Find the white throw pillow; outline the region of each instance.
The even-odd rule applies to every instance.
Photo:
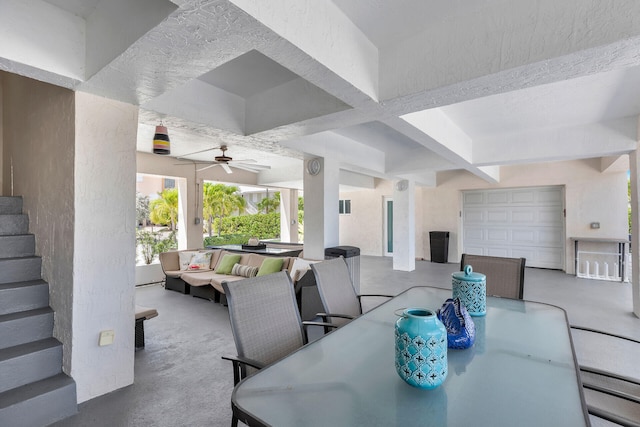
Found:
[[[210,252],[199,252],[194,255],[189,263],[188,270],[210,270],[210,268],[212,253]]]
[[[180,270],[184,271],[188,269],[189,266],[194,255],[198,253],[197,251],[180,251],[182,252],[178,252],[179,258],[179,260]]]

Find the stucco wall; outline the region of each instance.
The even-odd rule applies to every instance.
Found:
[[[377,179],[375,189],[358,191],[340,192],[340,200],[346,199],[351,200],[351,215],[339,215],[339,237],[340,245],[346,245],[359,247],[362,255],[383,256],[384,204],[383,200],[384,196],[392,197],[393,189],[390,182]]]
[[[462,251],[460,210],[462,209],[461,200],[461,190],[559,185],[564,185],[566,214],[565,223],[565,268],[568,273],[573,273],[573,248],[570,237],[628,238],[627,217],[627,176],[625,170],[619,170],[600,172],[601,164],[599,158],[573,161],[501,167],[501,179],[498,185],[490,185],[467,172],[453,171],[438,173],[438,186],[434,188],[423,188],[423,202],[422,221],[425,232],[437,229],[451,232],[449,251],[449,262],[459,261]],[[595,231],[588,226],[595,221],[600,222],[601,228]],[[425,253],[429,254],[428,247],[428,238],[425,238]]]
[[[36,235],[36,254],[42,257],[42,277],[50,284],[50,304],[55,311],[54,336],[63,343],[63,370],[69,374],[71,369],[71,348],[73,313],[72,306],[73,302],[74,202],[74,92],[65,89],[8,73],[3,75],[4,135],[5,151],[4,162],[5,172],[9,172],[12,163],[14,194],[23,197],[24,213],[29,215],[29,231]],[[3,194],[11,195],[10,181],[5,180]]]
[[[135,298],[135,234],[136,224],[135,207],[137,107],[84,93],[76,93],[75,125],[75,163],[74,202],[75,208],[73,326],[72,374],[77,384],[78,401],[81,402],[131,384],[134,372],[134,330],[133,325]],[[99,347],[98,342],[100,331],[115,330],[114,345]]]
[[[14,194],[23,196],[25,213],[29,215],[30,232],[36,235],[36,254],[42,256],[42,277],[50,284],[50,304],[55,311],[54,334],[63,344],[63,370],[76,380],[78,403],[133,383],[134,331],[133,325],[135,264],[135,194],[137,107],[79,93],[12,74],[4,74],[3,79],[4,165],[13,164],[13,180]],[[108,329],[115,330],[115,342],[112,346],[98,347],[99,332]],[[2,192],[9,194],[10,186],[5,180]]]
[[[461,222],[460,213],[462,207],[461,190],[528,187],[554,185],[564,186],[566,211],[565,228],[565,266],[568,273],[574,273],[574,255],[571,237],[628,238],[627,217],[627,177],[626,168],[617,167],[602,173],[600,158],[573,161],[501,167],[501,180],[499,184],[492,185],[465,171],[447,171],[438,174],[438,185],[434,188],[421,187],[416,190],[416,258],[430,259],[429,231],[450,231],[448,262],[459,262],[462,251]],[[375,189],[340,193],[340,199],[351,199],[351,215],[340,215],[340,244],[360,247],[362,255],[379,256],[383,254],[383,196],[393,197],[393,187],[391,181],[377,180]],[[590,222],[600,222],[601,228],[596,230],[590,228]]]
[[[384,197],[393,197],[393,182],[380,179],[375,179],[375,189],[358,191],[340,192],[340,199],[351,199],[351,215],[339,215],[340,245],[346,245],[360,247],[361,255],[384,256]],[[423,244],[423,224],[420,220],[422,211],[423,197],[421,190],[417,189],[415,196],[416,219],[415,230],[416,245],[415,256],[418,260],[424,257]]]

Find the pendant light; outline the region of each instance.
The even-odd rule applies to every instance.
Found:
[[[161,123],[160,125],[156,126],[154,138],[153,143],[153,153],[163,155],[170,155],[170,141],[167,128]]]

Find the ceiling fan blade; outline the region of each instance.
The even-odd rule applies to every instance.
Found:
[[[210,148],[198,151],[185,154],[175,157],[179,159],[188,156],[205,152],[217,149],[219,149],[219,147],[212,147],[214,148]]]
[[[211,168],[215,166],[217,166],[217,162],[216,164],[211,164],[202,168],[196,169],[197,172],[205,170]]]
[[[220,166],[229,174],[233,173],[230,167],[225,163],[220,163]]]

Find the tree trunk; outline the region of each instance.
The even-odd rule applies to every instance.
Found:
[[[212,233],[213,219],[214,221],[213,216],[210,215],[208,221],[208,233],[209,237],[212,237]]]

